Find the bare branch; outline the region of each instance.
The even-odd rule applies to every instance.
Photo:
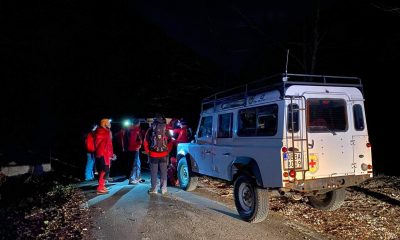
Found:
[[[400,7],[394,7],[384,6],[380,6],[374,3],[371,3],[371,5],[378,9],[379,9],[386,12],[391,12],[395,13],[400,14]]]

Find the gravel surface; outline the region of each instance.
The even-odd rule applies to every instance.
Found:
[[[339,209],[331,212],[317,210],[308,205],[306,197],[299,201],[275,195],[271,197],[270,214],[268,226],[273,225],[278,230],[281,222],[282,231],[290,238],[295,236],[293,232],[286,232],[288,226],[304,233],[308,231],[308,237],[319,239],[318,235],[330,239],[400,239],[400,177],[381,176],[368,180],[359,186],[347,188],[345,204]],[[41,177],[24,176],[10,179],[0,175],[0,239],[93,239],[88,233],[93,229],[93,221],[89,216],[89,209],[81,207],[91,193],[83,193],[69,185],[74,180],[64,176],[57,176],[52,174]],[[173,198],[158,198],[143,201],[144,206],[140,206],[143,211],[143,219],[136,232],[140,232],[142,238],[163,237],[184,237],[194,239],[201,239],[206,236],[212,238],[219,234],[214,227],[232,221],[231,233],[245,225],[255,233],[262,234],[261,230],[267,228],[260,225],[251,225],[239,220],[232,220],[226,217],[220,219],[211,212],[203,212]],[[234,209],[233,194],[233,187],[224,182],[205,177],[199,179],[199,187],[193,194],[207,196]],[[126,198],[126,208],[121,209],[121,215],[125,216],[131,205],[131,200]],[[145,199],[149,199],[144,189],[131,192],[133,197],[139,197],[138,193],[143,194]],[[138,220],[118,216],[114,222],[127,220],[131,224]],[[234,237],[228,234],[217,236],[221,239]],[[127,188],[119,193],[126,194],[133,189]],[[203,220],[206,219],[216,222],[222,221],[216,225]],[[171,217],[175,222],[170,230],[169,226]],[[183,226],[187,229],[183,233],[179,226]],[[177,213],[181,210],[185,210],[183,216]],[[164,226],[161,230],[157,231],[158,226]],[[257,235],[249,234],[250,239]],[[151,223],[156,218],[157,224]],[[202,232],[204,228],[211,230]],[[271,234],[272,238],[279,235]],[[112,205],[116,202],[111,199]],[[189,237],[191,233],[196,234]]]
[[[289,240],[308,239],[323,240],[328,238],[299,224],[293,224],[284,219],[280,214],[273,213],[268,216],[268,221],[256,224],[250,224],[240,219],[234,208],[221,203],[220,196],[210,191],[204,191],[209,194],[202,193],[204,189],[200,188],[192,192],[187,192],[175,187],[169,187],[167,195],[156,194],[152,195],[147,194],[147,190],[150,188],[149,181],[138,185],[128,185],[126,181],[113,184],[110,188],[110,194],[95,197],[89,206],[94,222],[92,229],[93,238],[97,240],[104,239],[144,239],[148,240],[185,239],[197,240],[208,239],[249,239]]]
[[[335,211],[323,211],[315,209],[308,205],[306,197],[299,201],[295,201],[289,198],[276,196],[271,197],[270,211],[283,215],[287,220],[301,224],[315,230],[316,232],[332,236],[336,239],[400,239],[400,177],[381,176],[369,180],[356,187],[347,188],[345,203],[341,208]],[[203,176],[200,180],[200,188],[217,193],[224,199],[224,202],[233,204],[233,188],[225,183]]]

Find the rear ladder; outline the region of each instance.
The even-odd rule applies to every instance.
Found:
[[[294,157],[296,153],[300,153],[301,159],[300,167],[296,167],[296,163],[294,159],[292,167],[287,170],[294,170],[296,174],[294,178],[289,182],[295,182],[296,180],[300,180],[304,181],[306,172],[309,171],[309,157],[308,138],[308,134],[307,107],[306,100],[304,96],[285,96],[285,98],[289,98],[291,107],[288,110],[290,118],[288,121],[291,127],[291,131],[287,130],[287,140],[288,152]],[[295,129],[295,121],[294,116],[297,111],[298,115],[298,131],[293,131],[297,129]],[[301,179],[297,179],[297,172],[301,172]],[[299,108],[293,108],[295,103]]]

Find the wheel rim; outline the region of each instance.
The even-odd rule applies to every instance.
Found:
[[[188,170],[187,166],[183,165],[182,165],[180,169],[180,179],[181,185],[185,187],[185,185],[186,187],[189,181],[189,177]]]
[[[245,213],[251,213],[253,209],[254,201],[254,195],[251,184],[246,183],[242,183],[239,187],[238,193],[239,195],[239,200],[241,207]]]

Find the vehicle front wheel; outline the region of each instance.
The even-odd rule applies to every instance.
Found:
[[[181,188],[186,191],[192,191],[196,189],[198,182],[198,177],[193,175],[193,174],[188,167],[187,160],[184,158],[183,158],[179,160],[178,167],[177,169],[179,182]]]
[[[254,180],[248,176],[244,175],[238,177],[234,185],[234,192],[235,204],[240,217],[244,220],[252,223],[256,223],[261,222],[266,219],[269,209],[269,197],[268,190],[261,188],[256,185]]]
[[[317,209],[331,211],[335,210],[339,208],[343,205],[345,197],[345,190],[346,189],[343,188],[335,190],[326,193],[315,196],[309,196],[308,198],[310,205]]]

